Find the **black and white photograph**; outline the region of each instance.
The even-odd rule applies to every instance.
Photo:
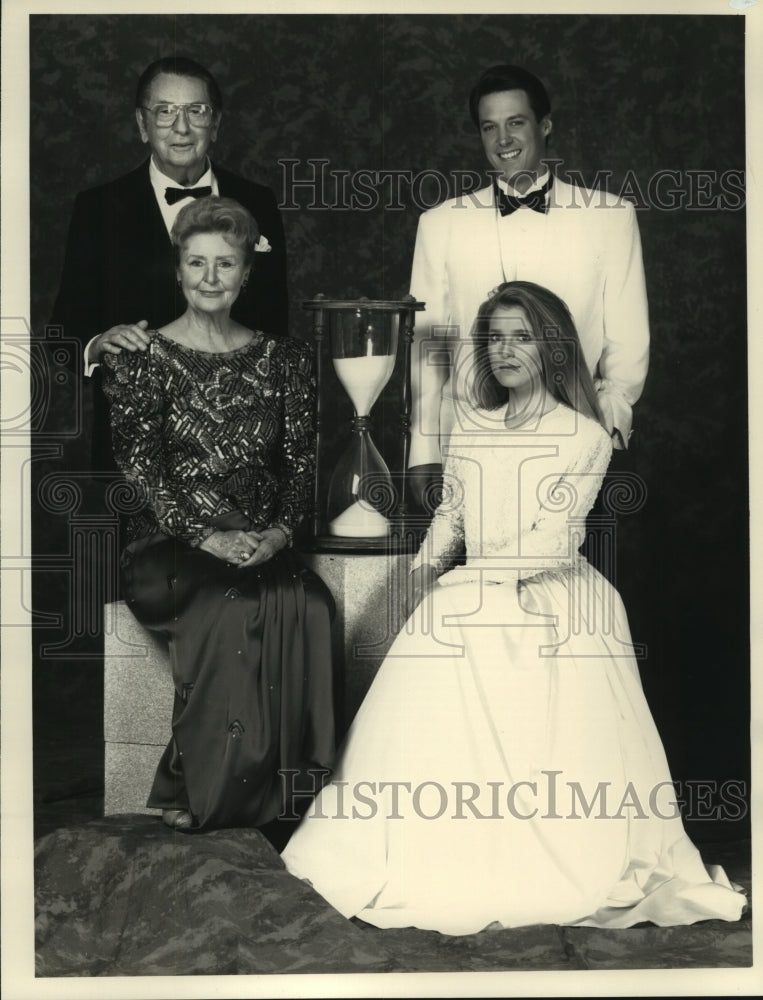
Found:
[[[10,999],[87,997],[759,995],[763,990],[753,912],[759,857],[760,692],[753,668],[760,645],[757,573],[760,214],[758,193],[763,1],[696,0],[686,4],[372,3],[43,3],[7,0],[2,13],[2,888],[3,994]]]

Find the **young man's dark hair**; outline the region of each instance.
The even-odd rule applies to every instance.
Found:
[[[542,82],[530,72],[520,67],[511,65],[497,65],[483,72],[470,94],[469,101],[469,110],[474,123],[479,129],[479,116],[478,112],[480,99],[488,94],[519,89],[527,93],[529,103],[536,116],[538,122],[552,111],[548,94]]]

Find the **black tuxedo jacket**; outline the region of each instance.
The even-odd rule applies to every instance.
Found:
[[[150,180],[148,160],[135,170],[109,183],[77,194],[69,230],[61,282],[50,323],[61,328],[64,337],[77,339],[83,347],[95,336],[120,323],[133,323],[147,319],[150,328],[159,328],[180,316],[187,305],[177,282],[174,252]],[[285,241],[281,217],[272,190],[213,165],[220,195],[235,199],[250,211],[273,249],[268,253],[256,253],[249,282],[232,309],[232,316],[245,326],[277,335],[287,334],[288,312]],[[106,400],[101,391],[98,372],[91,381],[94,389],[93,460],[96,468],[113,468]]]

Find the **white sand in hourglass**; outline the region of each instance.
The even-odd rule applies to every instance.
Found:
[[[388,527],[387,519],[373,507],[363,500],[358,500],[330,522],[329,527],[329,533],[333,535],[353,537],[380,537],[386,535]]]
[[[390,377],[394,368],[395,355],[370,355],[347,358],[334,358],[333,363],[338,377],[352,402],[358,416],[367,416]]]

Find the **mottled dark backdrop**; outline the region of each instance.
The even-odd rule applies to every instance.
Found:
[[[744,18],[693,16],[36,16],[31,18],[31,209],[32,319],[35,336],[41,337],[55,295],[71,203],[77,190],[108,180],[136,166],[146,155],[133,122],[133,96],[137,75],[153,59],[178,52],[207,64],[221,82],[228,106],[214,156],[229,168],[273,187],[292,208],[285,211],[294,335],[309,337],[309,323],[298,303],[320,291],[332,296],[400,296],[407,291],[420,200],[437,201],[437,184],[421,172],[482,170],[482,150],[467,113],[466,96],[480,69],[497,62],[518,61],[546,80],[554,109],[551,153],[590,182],[609,170],[608,188],[626,187],[639,205],[653,335],[652,366],[644,397],[636,409],[632,462],[649,489],[644,510],[620,521],[618,579],[636,638],[650,647],[641,672],[676,778],[747,779],[749,770],[745,230],[744,206],[729,189],[744,168]],[[379,188],[379,204],[366,210],[329,209],[336,199],[335,171],[407,171],[421,183]],[[42,554],[66,550],[66,519],[46,512],[36,520],[36,550]],[[37,459],[38,480],[51,470],[82,467],[86,446],[82,437],[66,442],[61,460]],[[35,589],[38,610],[63,611],[68,602],[54,573],[45,575]],[[44,426],[48,434],[64,429],[72,417],[73,395],[64,385]],[[328,160],[323,190],[284,187],[288,169],[304,180],[316,159]],[[649,201],[649,180],[666,170],[674,171],[661,190],[673,198],[661,210]],[[67,668],[82,659],[74,656],[38,674],[66,686]],[[392,422],[392,405],[387,396],[377,411],[378,423]],[[38,631],[35,642],[56,640],[55,628]],[[299,160],[297,168],[278,165],[284,159]]]

